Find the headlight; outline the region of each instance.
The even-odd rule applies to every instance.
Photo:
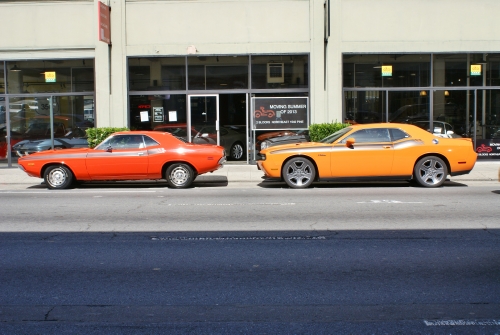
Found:
[[[267,141],[263,141],[261,144],[261,150],[268,148],[270,146],[270,142],[266,140]]]

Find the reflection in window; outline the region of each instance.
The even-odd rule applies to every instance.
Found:
[[[7,93],[13,94],[20,93],[50,93],[83,92],[94,92],[94,59],[76,59],[74,60],[47,60],[25,61],[7,62]]]
[[[268,55],[264,56],[252,56],[252,89],[266,89],[301,88],[307,88],[309,80],[309,61],[307,55]]]
[[[148,58],[129,58],[128,61],[129,85],[129,90],[134,91],[139,91],[150,90],[154,91],[163,90],[185,90],[185,57],[150,57]]]
[[[406,123],[412,123],[421,120],[429,120],[430,110],[429,99],[427,91],[389,91],[389,122]]]
[[[240,89],[244,89],[248,88],[248,56],[200,56],[198,57],[188,57],[188,88],[191,90],[203,90]]]
[[[343,71],[344,87],[422,87],[430,85],[430,54],[405,55],[399,54],[345,54],[343,57]],[[383,69],[384,66],[390,66],[387,70]]]
[[[5,89],[4,72],[4,62],[0,61],[0,94],[4,94],[5,93]],[[4,100],[4,98],[0,98],[0,106],[4,106],[3,105],[2,103]],[[1,107],[0,108],[1,111]]]
[[[355,91],[353,92],[345,92],[345,101],[346,111],[345,122],[352,123],[360,123],[360,124],[381,122],[385,122],[385,105],[384,92],[380,91]]]
[[[392,142],[387,128],[374,128],[372,129],[364,129],[357,131],[347,137],[350,138],[354,138],[356,143],[366,143],[371,142],[375,143],[380,142]],[[341,143],[345,143],[347,139],[343,139]]]
[[[407,133],[399,129],[391,128],[389,129],[392,141],[396,141],[410,137]]]

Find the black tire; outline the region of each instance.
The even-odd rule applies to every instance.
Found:
[[[316,171],[313,163],[309,159],[301,157],[295,157],[287,162],[283,167],[282,172],[283,178],[288,185],[293,188],[300,189],[309,187],[313,182],[316,175]]]
[[[419,160],[416,164],[414,168],[414,178],[421,186],[430,188],[439,187],[443,185],[446,180],[448,173],[447,165],[445,163],[441,158],[434,156],[426,156]]]
[[[244,149],[243,145],[239,142],[235,142],[231,147],[230,152],[230,159],[233,160],[239,160],[243,158],[244,154]]]
[[[169,166],[166,171],[165,175],[165,179],[166,179],[169,186],[173,188],[185,188],[189,187],[192,183],[194,179],[194,175],[193,170],[189,165],[182,163],[176,163]]]
[[[46,169],[44,173],[44,179],[46,186],[50,189],[65,189],[69,188],[72,184],[74,178],[72,172],[66,167],[62,165],[54,165],[56,166],[51,166]]]

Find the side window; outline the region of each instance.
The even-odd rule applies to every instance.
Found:
[[[159,145],[159,143],[158,143],[154,140],[148,136],[143,136],[144,138],[145,143],[146,147],[149,147]]]
[[[118,135],[114,136],[104,143],[98,147],[101,149],[104,149],[109,146],[116,149],[133,149],[144,148],[144,142],[141,135]]]
[[[410,136],[406,133],[403,131],[399,129],[390,129],[390,133],[391,135],[392,141],[397,141],[405,138],[409,138]]]
[[[389,134],[388,129],[384,128],[376,128],[372,129],[363,129],[355,132],[342,141],[344,143],[347,138],[354,138],[356,143],[360,143],[383,142],[391,142]]]

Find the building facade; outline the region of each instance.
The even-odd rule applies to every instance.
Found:
[[[205,132],[222,144],[232,131],[242,134],[243,161],[252,162],[255,158],[254,145],[259,134],[276,130],[304,130],[312,123],[350,120],[357,123],[378,122],[412,122],[436,130],[450,126],[456,135],[474,138],[480,157],[497,158],[500,153],[500,82],[500,41],[496,33],[500,27],[496,15],[500,10],[500,2],[493,0],[406,0],[113,0],[27,1],[0,1],[0,132],[0,166],[12,166],[17,158],[9,154],[13,145],[21,140],[57,136],[77,128],[114,126],[135,129],[175,129],[188,139]],[[106,40],[110,28],[110,43]]]

